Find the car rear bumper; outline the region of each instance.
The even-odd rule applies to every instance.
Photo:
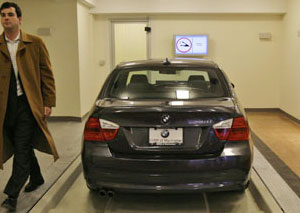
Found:
[[[220,156],[212,158],[192,159],[145,159],[117,158],[113,156],[106,145],[98,145],[87,143],[86,142],[82,154],[82,159],[84,175],[89,187],[95,189],[99,189],[103,188],[123,191],[146,192],[181,192],[229,190],[242,189],[248,182],[250,178],[250,173],[252,162],[252,150],[248,142],[235,142],[235,144],[226,144],[224,149]]]

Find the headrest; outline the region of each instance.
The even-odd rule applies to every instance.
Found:
[[[189,75],[188,82],[197,81],[204,81],[204,79],[205,81],[204,76],[200,75],[191,75],[190,77]]]
[[[132,83],[136,84],[137,83],[144,84],[148,84],[148,79],[146,75],[140,74],[136,74],[131,76],[130,84]]]

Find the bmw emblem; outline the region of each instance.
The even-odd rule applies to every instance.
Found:
[[[167,124],[168,123],[170,119],[170,115],[166,114],[163,114],[161,118],[161,122],[164,124]]]
[[[170,134],[168,130],[164,130],[161,132],[161,136],[164,138],[167,138],[169,135]]]

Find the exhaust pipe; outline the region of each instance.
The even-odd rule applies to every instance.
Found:
[[[108,189],[107,194],[109,197],[113,197],[115,193],[114,191],[110,190],[109,191]]]
[[[100,196],[105,196],[107,193],[105,189],[100,189],[99,192]]]

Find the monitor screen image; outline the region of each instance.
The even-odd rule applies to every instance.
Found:
[[[208,53],[208,35],[175,35],[174,38],[174,47],[175,51],[174,52],[176,56],[187,56],[185,55],[192,56],[200,56],[207,55]]]

